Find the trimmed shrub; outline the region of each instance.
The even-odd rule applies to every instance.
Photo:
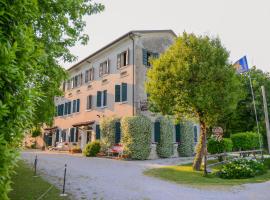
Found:
[[[143,160],[148,158],[150,153],[151,147],[151,136],[152,128],[150,119],[144,116],[135,116],[131,117],[126,117],[122,118],[121,123],[122,136],[121,141],[124,147],[124,151],[130,158],[139,160]]]
[[[160,122],[160,140],[158,144],[157,145],[157,154],[162,158],[167,158],[173,155],[173,130],[174,126],[171,119],[168,117],[161,117],[156,120]]]
[[[218,140],[213,137],[209,138],[211,139],[208,139],[207,145],[207,149],[209,153],[214,154],[216,154],[226,152],[231,152],[233,147],[233,144],[231,139],[229,138],[224,138],[220,140]]]
[[[83,152],[84,155],[88,157],[94,157],[100,152],[101,146],[99,141],[95,141],[88,143],[84,149]]]
[[[259,135],[257,133],[253,132],[240,132],[242,133],[237,133],[232,135],[231,137],[233,144],[233,148],[236,150],[251,150],[258,149],[260,146],[259,139]]]
[[[101,120],[100,122],[101,140],[100,138],[101,151],[103,152],[107,151],[107,149],[112,147],[115,143],[115,135],[116,125],[115,127],[116,122],[120,121],[120,118],[119,118],[115,116],[110,116],[112,117],[106,117]]]
[[[266,168],[263,162],[257,161],[258,160],[245,159],[244,158],[240,159],[234,160],[222,166],[221,170],[218,172],[217,173],[218,176],[222,178],[231,179],[235,179],[248,178],[256,176],[256,175],[260,175],[266,172]]]
[[[184,157],[188,157],[193,155],[194,149],[194,128],[192,123],[190,122],[182,122],[180,125],[180,143],[178,147],[178,151],[180,156]]]
[[[233,147],[233,145],[231,139],[227,138],[223,138],[219,140],[215,137],[210,137],[212,138],[208,139],[207,145],[207,149],[209,153],[214,154],[216,154],[226,152],[231,152]],[[218,158],[219,161],[222,161],[224,157],[220,156]]]

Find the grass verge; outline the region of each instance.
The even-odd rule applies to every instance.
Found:
[[[16,174],[12,176],[12,182],[13,182],[11,186],[13,190],[9,193],[9,198],[12,200],[34,200],[38,199],[41,195],[51,187],[51,184],[46,181],[40,177],[33,177],[34,172],[33,171],[29,165],[28,165],[24,162],[20,160],[17,167],[16,168]],[[66,197],[60,197],[60,190],[54,186],[53,186],[49,192],[44,196],[43,196],[42,200],[58,200],[69,199]]]
[[[264,182],[270,180],[270,170],[268,170],[265,174],[251,178],[243,179],[223,179],[218,177],[213,174],[210,174],[206,176],[203,176],[203,172],[201,171],[194,171],[192,168],[192,164],[186,164],[184,165],[174,166],[170,166],[158,168],[149,169],[144,172],[144,174],[149,176],[158,178],[164,180],[171,181],[179,184],[183,184],[196,187],[217,187],[232,186],[244,184],[249,183],[257,183]]]

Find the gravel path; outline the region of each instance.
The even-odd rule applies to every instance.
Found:
[[[270,182],[255,184],[249,184],[222,190],[197,189],[164,181],[149,177],[143,175],[143,171],[150,167],[157,167],[163,165],[167,165],[182,162],[188,162],[189,159],[168,159],[149,161],[123,161],[100,158],[88,158],[59,153],[35,152],[26,151],[21,154],[23,159],[30,163],[32,163],[36,154],[38,155],[38,172],[52,183],[61,187],[63,172],[63,167],[66,162],[68,167],[67,174],[67,185],[66,192],[73,194],[75,200],[85,199],[110,200],[184,200],[188,199],[197,200],[228,200],[270,200]]]

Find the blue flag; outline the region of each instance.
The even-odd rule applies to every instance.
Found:
[[[236,67],[237,72],[240,73],[247,72],[249,69],[246,56],[243,57],[236,62],[235,62],[233,66],[234,66],[235,69]]]

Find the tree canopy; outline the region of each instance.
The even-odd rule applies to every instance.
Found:
[[[67,75],[64,70],[59,64],[59,60],[69,61],[73,61],[76,57],[69,52],[69,47],[73,46],[78,42],[85,44],[88,40],[88,36],[82,33],[86,24],[82,16],[98,13],[104,9],[103,5],[95,3],[90,0],[43,0],[17,1],[1,0],[0,5],[0,110],[0,199],[8,199],[7,194],[10,188],[10,182],[9,178],[16,160],[16,147],[20,143],[23,133],[32,127],[34,123],[51,123],[54,112],[54,108],[53,97],[61,94],[60,85]]]
[[[215,125],[221,117],[232,112],[236,107],[238,101],[242,94],[241,89],[241,84],[240,79],[235,70],[228,61],[229,53],[222,45],[218,38],[211,38],[207,36],[197,36],[193,34],[182,33],[184,34],[178,37],[173,45],[158,59],[152,61],[152,68],[147,72],[148,79],[146,86],[150,101],[154,108],[163,114],[173,115],[180,119],[187,119],[199,122],[201,126],[201,130],[200,139],[198,143],[196,157],[194,161],[194,168],[199,169],[201,164],[203,153],[205,153],[206,128]]]

